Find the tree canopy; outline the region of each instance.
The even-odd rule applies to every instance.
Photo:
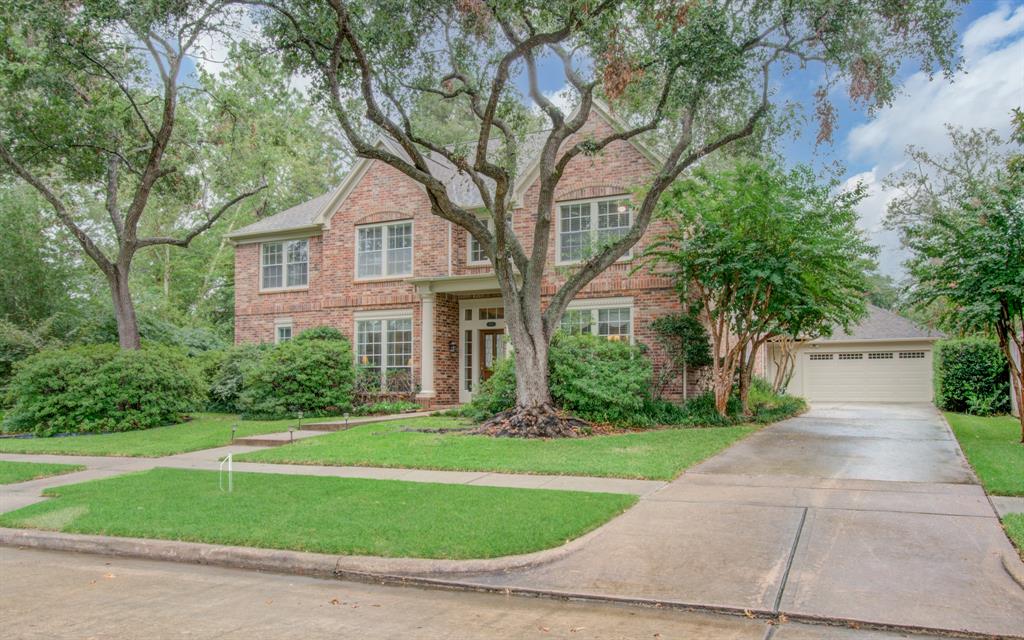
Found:
[[[599,274],[626,254],[645,232],[663,192],[685,170],[723,148],[756,134],[774,108],[773,81],[798,65],[823,65],[825,80],[817,95],[822,140],[829,139],[835,120],[829,89],[848,81],[850,98],[872,108],[887,104],[895,93],[895,71],[909,58],[917,58],[926,69],[951,73],[956,65],[952,20],[957,12],[944,0],[879,1],[807,0],[721,2],[645,0],[621,2],[511,0],[506,2],[419,0],[350,1],[252,0],[264,30],[289,66],[311,78],[314,97],[333,114],[358,155],[386,163],[424,186],[433,213],[467,230],[485,250],[501,289],[509,332],[517,357],[517,411],[510,419],[524,421],[523,432],[537,433],[537,420],[549,423],[551,436],[561,432],[550,406],[547,360],[549,343],[569,302]],[[572,159],[597,155],[618,141],[652,136],[663,156],[631,211],[631,227],[619,237],[609,239],[573,268],[544,307],[540,290],[551,240],[555,190]],[[515,207],[525,132],[533,123],[515,83],[524,80],[529,98],[546,119],[537,170],[538,192],[532,227],[520,236],[506,220]],[[475,139],[455,145],[411,114],[430,95],[450,105],[449,112],[472,113]],[[494,225],[492,230],[430,170],[437,159],[449,163],[473,184]],[[538,68],[545,60],[558,64],[578,106],[565,114],[540,88]],[[607,136],[579,135],[601,98],[627,121]],[[400,149],[376,144],[382,136],[391,139]]]
[[[713,357],[711,362],[717,409],[724,414],[736,371],[741,373],[741,401],[754,364],[749,355],[771,337],[815,337],[829,333],[834,325],[850,325],[865,314],[865,295],[876,249],[867,243],[857,225],[856,204],[865,196],[862,187],[849,191],[837,191],[838,182],[820,183],[807,166],[787,171],[768,161],[742,160],[721,169],[702,167],[667,190],[659,206],[659,214],[671,223],[671,230],[646,250],[644,259],[653,269],[669,269],[682,296],[696,306],[711,335]]]

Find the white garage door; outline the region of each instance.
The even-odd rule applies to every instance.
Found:
[[[932,357],[930,345],[926,346],[910,344],[881,349],[836,348],[805,350],[800,354],[800,360],[804,397],[812,401],[930,402],[933,398],[932,377]]]

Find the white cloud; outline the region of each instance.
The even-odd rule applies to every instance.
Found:
[[[882,111],[871,121],[856,127],[847,135],[848,160],[858,164],[868,163],[873,169],[860,177],[870,174],[871,196],[861,204],[860,211],[874,242],[883,246],[883,271],[895,275],[902,273],[897,260],[892,257],[901,254],[895,234],[882,230],[877,224],[885,215],[885,207],[892,194],[886,194],[880,182],[903,162],[907,145],[914,145],[935,154],[948,153],[951,149],[945,126],[949,123],[966,128],[994,128],[1005,137],[1010,131],[1010,109],[1024,105],[1024,6],[1013,11],[1001,4],[997,9],[975,20],[964,33],[964,70],[956,74],[952,82],[939,78],[931,79],[923,72],[915,73],[905,81],[902,92],[890,107]]]
[[[965,57],[969,60],[984,52],[992,45],[1006,38],[1024,31],[1024,6],[1019,6],[1011,12],[1010,5],[1003,3],[996,10],[974,21],[965,32],[962,41]]]
[[[879,174],[879,167],[875,166],[870,170],[850,176],[841,187],[843,191],[853,190],[858,184],[863,184],[867,194],[858,206],[860,216],[859,225],[866,233],[873,244],[879,246],[880,251],[878,256],[879,270],[884,273],[896,276],[901,273],[901,264],[908,256],[907,250],[901,249],[897,232],[885,228],[883,224],[886,211],[890,202],[899,195],[899,191],[883,184],[884,176]]]
[[[573,88],[569,85],[565,85],[561,88],[553,91],[545,92],[542,94],[565,114],[568,115],[574,110],[578,103],[579,99],[577,94]],[[530,100],[531,107],[536,113],[541,113],[541,108]]]

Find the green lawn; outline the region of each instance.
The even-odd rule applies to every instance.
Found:
[[[1002,519],[1006,532],[1016,546],[1023,560],[1024,558],[1024,514],[1008,514]]]
[[[16,483],[83,470],[86,467],[79,465],[50,464],[26,462],[0,461],[0,485]]]
[[[945,413],[969,461],[987,492],[993,495],[1024,496],[1024,446],[1020,442],[1020,425],[1016,418],[1007,416],[991,417],[981,417],[952,413]]]
[[[168,539],[338,554],[439,558],[483,558],[524,553],[556,546],[590,531],[634,504],[637,498],[629,495],[519,489],[342,478],[253,473],[235,473],[233,494],[219,491],[217,472],[159,468],[150,471],[50,489],[45,494],[56,498],[0,516],[0,525],[103,535]]]
[[[236,459],[255,462],[394,467],[638,478],[670,480],[686,468],[716,453],[754,430],[750,427],[668,429],[575,439],[541,440],[498,438],[450,433],[443,434],[403,432],[402,428],[431,429],[465,426],[458,418],[428,417],[386,423],[365,425],[285,446],[245,454]]]
[[[192,420],[181,424],[144,430],[106,434],[63,437],[22,439],[18,438],[0,438],[0,452],[13,453],[35,453],[113,456],[156,457],[222,446],[230,443],[232,425],[238,424],[237,437],[284,431],[290,426],[296,424],[296,420],[268,421],[243,421],[235,414],[199,414]]]

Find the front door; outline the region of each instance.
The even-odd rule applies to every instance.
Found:
[[[505,331],[502,329],[483,329],[479,331],[479,380],[481,383],[485,381],[492,375],[494,366],[498,360],[504,353],[504,341]]]

